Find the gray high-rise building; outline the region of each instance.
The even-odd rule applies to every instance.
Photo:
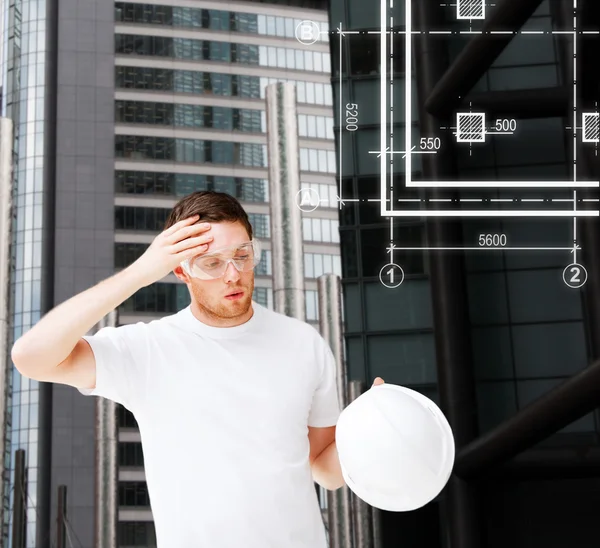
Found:
[[[109,0],[1,0],[2,33],[2,115],[14,120],[14,160],[10,343],[35,324],[47,311],[134,261],[161,230],[169,210],[180,197],[198,189],[217,189],[239,197],[266,252],[256,271],[256,301],[272,307],[270,237],[272,229],[269,216],[265,122],[265,85],[278,81],[295,82],[297,93],[301,186],[318,191],[320,208],[303,214],[306,303],[307,321],[317,324],[317,276],[340,271],[328,18],[324,1],[265,2],[182,0],[116,2]],[[95,404],[70,387],[33,382],[11,368],[9,372],[5,462],[7,466],[3,532],[4,542],[12,542],[15,485],[14,456],[17,449],[25,450],[26,486],[26,547],[44,548],[54,543],[59,485],[67,486],[67,531],[78,546],[93,546],[95,504]],[[145,481],[139,432],[130,413],[119,408],[118,546],[154,546],[155,540]],[[149,320],[180,310],[189,303],[188,289],[171,275],[131,296],[119,309],[120,324]],[[313,21],[320,34],[309,46],[297,40],[296,29],[302,20]]]

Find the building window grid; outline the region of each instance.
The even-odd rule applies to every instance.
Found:
[[[115,66],[115,85],[117,89],[127,89],[172,91],[180,93],[202,94],[254,98],[265,98],[265,89],[267,85],[278,82],[290,82],[296,86],[298,102],[302,104],[315,104],[329,106],[333,105],[332,85],[322,83],[291,79],[261,77],[225,74],[187,70],[178,70],[147,67]]]
[[[317,183],[311,183],[301,182],[301,189],[311,189],[315,191],[319,198],[320,207],[337,208],[338,206],[338,189],[336,185],[332,185]],[[317,197],[313,193],[314,200]]]
[[[163,230],[171,209],[163,208],[137,207],[130,206],[115,206],[115,230],[129,230],[159,232]],[[253,213],[249,213],[248,216],[254,232],[255,237],[268,240],[271,236],[270,223],[270,215],[266,214]]]
[[[217,141],[144,136],[119,135],[115,136],[115,157],[142,160],[157,160],[204,164],[207,163],[233,165],[242,165],[250,167],[266,167],[267,156],[266,145],[254,143],[241,143],[225,141]]]
[[[318,291],[310,290],[305,290],[305,312],[307,321],[319,321],[318,295]]]
[[[150,507],[150,501],[146,481],[128,481],[126,482],[119,482],[118,489],[118,502],[119,506],[128,507]]]
[[[179,127],[206,128],[260,133],[267,130],[262,123],[261,110],[186,104],[117,100],[115,104],[115,122],[120,123],[159,125]]]
[[[302,219],[303,229],[303,237],[304,241],[313,242],[333,243],[340,244],[339,221],[330,219],[312,218],[305,218]]]
[[[304,253],[304,262],[305,278],[317,278],[325,274],[334,274],[342,277],[341,264],[341,259],[340,255],[311,253]]]
[[[220,10],[172,6],[152,5],[124,2],[115,2],[115,22],[151,25],[172,26],[178,28],[198,28],[229,32],[231,31],[249,34],[257,34],[292,39],[296,39],[296,29],[302,20],[295,18],[276,16],[270,16],[248,13]],[[329,27],[328,22],[322,21],[318,23],[321,33],[318,39],[323,42],[329,42]]]
[[[9,346],[41,318],[41,245],[43,194],[45,62],[43,53],[45,41],[45,10],[38,9],[37,3],[10,2],[3,5],[7,13],[12,12],[15,16],[6,19],[8,25],[3,36],[5,50],[14,53],[5,59],[0,68],[6,84],[3,90],[5,111],[3,115],[15,121],[13,146],[15,209],[13,219],[12,247],[10,288],[11,296],[10,311],[12,328],[6,341]],[[37,491],[38,468],[39,382],[21,376],[13,367],[8,375],[6,390],[7,432],[4,459],[7,473],[3,479],[5,486],[3,505],[6,510],[2,527],[2,544],[12,545],[12,512],[8,511],[14,504],[14,463],[12,456],[17,449],[25,449],[28,474],[28,491],[34,498]],[[34,501],[28,500],[26,517],[28,538],[36,538],[37,516]]]
[[[154,522],[137,522],[119,521],[117,527],[118,546],[135,547],[152,547],[156,546],[156,536]]]
[[[153,57],[160,57],[185,60],[206,61],[251,65],[285,69],[327,73],[331,73],[330,52],[311,51],[303,49],[276,47],[183,38],[179,38],[126,34],[115,34],[115,54],[120,55],[135,55]],[[288,59],[292,61],[292,66],[287,66]]]
[[[272,255],[270,250],[263,250],[261,254],[261,258],[259,263],[255,269],[255,274],[265,276],[272,276]]]
[[[298,117],[298,133],[300,137],[328,139],[334,139],[334,130],[333,132],[334,122],[333,117],[299,114]]]
[[[324,150],[308,148],[300,148],[300,167],[301,171],[305,171],[327,173],[336,173],[337,169],[335,151],[329,150]]]
[[[268,203],[268,184],[266,179],[247,178],[193,174],[181,174],[157,172],[117,170],[115,174],[115,192],[126,194],[146,194],[172,196],[184,196],[196,191],[207,190],[215,190],[228,193],[242,201]]]

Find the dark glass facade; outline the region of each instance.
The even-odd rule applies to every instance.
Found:
[[[333,0],[330,5],[330,25],[361,33],[347,35],[341,42],[343,61],[339,67],[340,40],[331,39],[334,102],[359,104],[359,131],[344,131],[339,143],[339,110],[335,109],[337,146],[343,146],[342,193],[349,200],[339,213],[345,313],[345,334],[349,378],[371,382],[376,376],[417,390],[441,404],[437,345],[450,337],[451,326],[436,323],[431,271],[433,251],[394,251],[394,263],[402,265],[407,277],[397,289],[386,289],[379,280],[380,269],[389,262],[390,222],[380,212],[380,194],[379,164],[368,151],[379,150],[380,35],[379,9],[358,0]],[[582,371],[592,361],[585,297],[564,285],[561,275],[570,258],[559,251],[481,253],[463,251],[468,334],[472,345],[465,350],[471,359],[477,409],[461,410],[476,417],[478,436],[491,431],[570,376]],[[535,467],[512,474],[494,469],[501,478],[481,481],[475,504],[483,513],[477,525],[486,539],[482,547],[542,545],[557,548],[569,544],[575,534],[577,546],[590,547],[596,542],[595,521],[587,510],[599,501],[600,488],[594,479],[568,480],[567,464],[553,466],[541,482],[532,480]],[[566,104],[561,115],[533,116],[511,112],[521,128],[515,136],[497,137],[471,153],[468,146],[452,149],[458,171],[441,171],[443,180],[563,180],[572,177],[572,132],[565,130],[572,122]],[[479,97],[494,93],[534,90],[573,84],[564,74],[559,53],[565,38],[551,31],[564,28],[551,2],[543,1],[522,29],[531,33],[516,35],[471,91]],[[405,514],[383,514],[384,546],[447,548],[452,527],[446,512],[452,503],[446,489],[440,498],[420,510]],[[475,218],[461,222],[462,247],[477,246],[478,233],[506,233],[513,246],[554,246],[572,243],[572,219]],[[566,426],[522,456],[543,468],[557,455],[598,449],[600,421],[595,411]],[[450,29],[450,35],[442,39],[449,64],[454,62],[472,36],[465,31],[465,21],[455,21],[456,6],[431,2],[430,9],[443,11],[442,23],[434,30]],[[443,245],[428,238],[425,221],[417,217],[395,217],[393,238],[397,247],[422,247]],[[404,34],[394,40],[394,135],[404,135]],[[413,144],[422,136],[418,101],[429,95],[417,85],[416,73],[423,59],[413,60]],[[405,190],[401,161],[394,165],[394,198],[422,197],[418,190]],[[399,1],[389,10],[398,31],[404,31],[404,1]],[[413,157],[413,181],[423,177],[421,159]],[[499,189],[493,197],[505,200],[511,193]],[[458,198],[473,198],[473,192],[457,192]],[[412,28],[415,34],[433,29]],[[446,286],[449,295],[459,289]],[[448,117],[456,120],[456,108]]]
[[[115,39],[115,52],[119,55],[129,55],[182,60],[205,61],[221,63],[227,63],[326,73],[330,73],[330,61],[329,54],[318,51],[311,51],[290,47],[276,47],[184,38],[178,38],[129,34],[116,34]]]
[[[232,130],[258,133],[265,130],[260,110],[198,105],[135,101],[123,101],[117,100],[115,106],[117,123],[136,124],[146,124],[158,126],[167,126],[191,128],[205,128],[225,130]]]
[[[10,329],[7,342],[9,346],[40,319],[42,312],[42,292],[48,289],[43,281],[42,248],[44,238],[43,210],[47,196],[44,191],[45,169],[45,146],[46,94],[53,92],[46,84],[46,1],[32,0],[26,3],[18,1],[0,2],[0,15],[3,19],[2,47],[3,57],[0,61],[0,84],[2,88],[1,115],[12,119],[14,124],[13,158],[14,166],[13,182],[12,269],[10,284]],[[6,467],[4,492],[5,498],[0,502],[4,510],[0,544],[9,545],[12,541],[12,509],[14,502],[14,454],[17,449],[25,450],[28,490],[32,499],[26,502],[26,534],[28,546],[34,546],[38,529],[35,501],[40,493],[38,481],[42,476],[38,450],[42,435],[40,431],[40,384],[23,376],[13,367],[7,376],[9,385],[5,388],[7,420],[5,436],[5,453],[2,457]]]
[[[115,174],[115,192],[119,194],[145,194],[159,196],[171,196],[182,197],[196,191],[209,190],[214,190],[228,193],[243,201],[250,202],[268,202],[268,185],[265,179],[186,174],[181,174],[146,171],[135,171],[117,170]]]
[[[195,94],[206,93],[224,96],[259,98],[261,93],[260,88],[260,78],[256,76],[251,76],[224,74],[216,72],[207,72],[187,70],[177,70],[160,68],[144,67],[116,66],[115,83],[117,88],[162,91],[171,91],[179,93],[191,93]]]
[[[243,143],[161,137],[118,135],[115,138],[115,155],[119,158],[139,159],[191,163],[208,163],[254,167],[266,167],[266,145],[251,143]]]
[[[122,23],[138,23],[148,25],[156,25],[186,29],[207,29],[211,30],[263,35],[294,39],[296,28],[302,19],[289,17],[210,9],[117,2],[115,4],[116,21]],[[326,42],[328,38],[328,25],[324,22],[319,25],[323,33],[319,39]]]

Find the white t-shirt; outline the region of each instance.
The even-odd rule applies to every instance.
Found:
[[[105,328],[87,338],[96,358],[96,389],[80,390],[83,394],[101,396],[120,403],[133,413],[140,427],[147,483],[159,548],[326,548],[325,532],[309,462],[308,426],[325,427],[335,425],[340,414],[335,377],[335,360],[327,343],[311,325],[253,304],[254,316],[243,325],[226,329],[207,326],[194,317],[189,306],[178,313],[152,322]]]

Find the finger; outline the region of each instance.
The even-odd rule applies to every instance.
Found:
[[[174,224],[163,232],[164,236],[169,236],[176,232],[183,227],[187,226],[199,220],[199,215],[196,215],[189,217],[178,222]]]
[[[190,226],[184,226],[174,233],[167,238],[167,242],[170,244],[175,244],[190,238],[196,236],[200,233],[210,230],[211,226],[209,223],[201,223]]]
[[[385,383],[385,382],[382,378],[378,377],[374,380],[373,385],[373,386],[377,386]]]
[[[213,239],[213,237],[205,234],[203,235],[191,238],[187,238],[175,244],[171,248],[172,253],[179,253],[187,250],[191,248],[210,243]]]
[[[208,244],[203,244],[183,251],[179,254],[182,260],[188,259],[192,259],[204,253],[208,250]]]

